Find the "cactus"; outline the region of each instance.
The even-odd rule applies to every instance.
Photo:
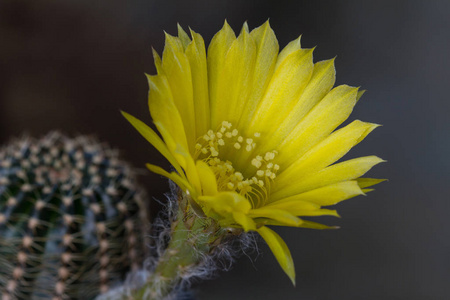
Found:
[[[93,139],[82,135],[72,140],[56,131],[38,140],[25,138],[15,140],[0,150],[0,295],[2,300],[25,299],[50,299],[54,300],[77,299],[91,299],[118,284],[128,271],[140,268],[144,259],[146,243],[145,238],[146,211],[142,205],[142,190],[136,188],[129,166],[118,160],[118,152],[98,143]]]

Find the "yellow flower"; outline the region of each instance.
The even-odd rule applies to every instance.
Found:
[[[152,119],[163,139],[144,123],[125,113],[127,119],[172,165],[176,171],[170,173],[157,166],[148,164],[149,169],[172,180],[191,198],[191,204],[197,212],[214,219],[224,228],[241,228],[247,231],[257,231],[266,241],[283,269],[294,283],[295,271],[290,252],[283,240],[265,225],[294,226],[321,229],[330,227],[298,218],[325,215],[338,216],[335,210],[322,208],[369,191],[368,187],[383,180],[358,178],[383,160],[375,156],[368,156],[335,163],[353,147],[367,136],[378,125],[357,120],[342,128],[335,130],[347,118],[363,92],[354,87],[343,85],[333,88],[335,80],[334,59],[313,63],[313,49],[301,49],[299,38],[289,43],[280,53],[276,37],[268,22],[250,32],[245,24],[237,38],[227,22],[213,38],[206,54],[203,37],[191,30],[191,38],[179,25],[177,37],[166,34],[166,42],[162,59],[154,52],[157,75],[149,76],[149,107]]]

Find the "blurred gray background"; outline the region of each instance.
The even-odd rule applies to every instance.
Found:
[[[291,248],[297,271],[297,285],[294,289],[267,248],[262,244],[256,262],[243,257],[236,262],[232,271],[220,273],[217,279],[199,283],[194,286],[197,299],[315,299],[450,299],[450,228],[447,215],[450,207],[447,189],[450,179],[450,122],[447,118],[450,112],[449,86],[450,70],[450,1],[285,1],[157,1],[113,0],[101,1],[69,0],[44,1],[0,0],[0,144],[24,132],[38,136],[52,129],[60,129],[67,133],[94,133],[102,140],[122,150],[123,156],[142,170],[145,162],[164,163],[162,157],[118,114],[121,108],[150,123],[146,100],[148,86],[143,72],[154,73],[151,46],[162,52],[164,39],[163,30],[175,35],[177,22],[202,34],[207,42],[221,27],[225,18],[237,32],[246,19],[252,29],[269,19],[282,47],[302,33],[302,46],[309,47],[318,46],[315,52],[315,61],[336,57],[337,84],[345,83],[361,87],[368,90],[353,112],[351,118],[383,124],[347,157],[375,154],[389,161],[371,170],[370,176],[390,179],[367,196],[351,199],[336,207],[343,219],[321,218],[322,222],[342,226],[338,231],[319,231],[283,228],[277,230]],[[151,194],[160,199],[168,187],[164,179],[144,171],[141,180]]]

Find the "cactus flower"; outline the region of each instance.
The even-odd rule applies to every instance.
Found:
[[[167,34],[162,58],[154,51],[157,75],[147,75],[150,88],[148,102],[151,116],[160,136],[145,124],[127,113],[123,113],[128,120],[174,167],[172,172],[152,164],[147,165],[151,171],[169,178],[188,196],[190,205],[198,216],[212,219],[225,229],[258,232],[267,243],[285,273],[295,283],[294,264],[289,250],[284,241],[269,226],[289,226],[319,229],[332,228],[303,218],[325,215],[338,216],[337,212],[327,207],[369,191],[368,187],[382,181],[377,179],[359,178],[383,160],[375,156],[367,156],[335,163],[379,125],[356,120],[336,130],[349,116],[363,92],[354,87],[342,85],[333,88],[335,81],[334,59],[313,63],[313,49],[300,48],[300,38],[291,42],[279,52],[279,46],[275,35],[268,22],[250,32],[245,23],[238,37],[225,21],[224,27],[213,37],[207,52],[202,36],[191,30],[189,35],[178,25],[178,37]]]

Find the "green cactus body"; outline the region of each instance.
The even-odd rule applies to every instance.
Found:
[[[128,166],[117,159],[117,152],[86,137],[71,139],[54,132],[39,140],[27,138],[14,141],[0,150],[0,295],[2,300],[27,299],[50,299],[54,300],[77,299],[91,299],[109,289],[120,282],[128,271],[136,270],[142,266],[146,244],[145,235],[146,213],[141,201],[142,192],[134,186],[134,179]]]

